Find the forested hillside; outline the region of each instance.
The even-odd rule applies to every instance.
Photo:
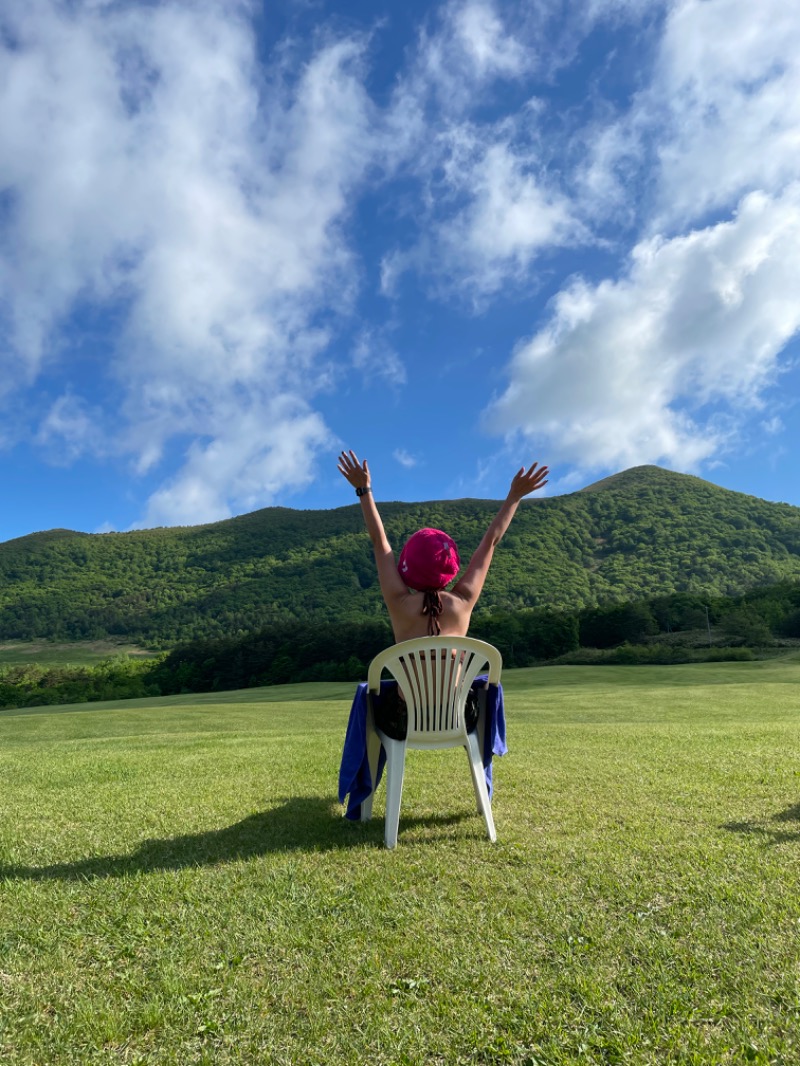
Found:
[[[76,640],[118,635],[162,648],[190,639],[237,635],[285,621],[366,621],[384,617],[375,571],[358,504],[328,511],[298,511],[276,507],[206,526],[91,535],[55,529],[0,544],[0,639],[47,637]],[[567,496],[526,500],[498,551],[480,608],[484,613],[528,607],[572,609],[683,592],[721,596],[800,577],[800,509],[731,492],[699,479],[650,466],[634,468]],[[390,539],[398,550],[407,536],[423,524],[445,528],[457,539],[465,562],[499,506],[495,501],[469,500],[380,504]]]

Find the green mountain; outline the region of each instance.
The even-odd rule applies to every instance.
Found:
[[[0,639],[52,638],[77,640],[117,635],[162,647],[194,638],[247,633],[272,622],[366,620],[385,617],[373,563],[358,504],[322,512],[271,507],[229,520],[202,526],[103,534],[54,530],[0,543]],[[483,612],[530,607],[578,608],[678,592],[729,595],[800,576],[800,509],[726,490],[695,477],[645,465],[625,471],[570,494],[524,501],[498,552],[479,608]],[[466,500],[379,504],[389,536],[396,549],[419,526],[443,527],[455,537],[466,562],[500,504],[495,501]]]

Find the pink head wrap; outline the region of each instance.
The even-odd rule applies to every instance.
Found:
[[[412,535],[406,543],[400,555],[398,566],[400,575],[407,587],[420,591],[441,589],[456,576],[460,567],[460,560],[456,544],[449,535],[438,529],[424,528]]]

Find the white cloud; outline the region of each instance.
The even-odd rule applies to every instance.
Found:
[[[414,266],[415,258],[414,254],[401,251],[397,249],[392,249],[383,256],[380,263],[380,273],[379,290],[382,295],[390,298],[396,295],[399,282],[403,274]]]
[[[196,440],[190,445],[185,462],[179,473],[152,496],[142,526],[204,523],[226,517],[231,513],[229,501],[234,500],[245,510],[257,509],[288,484],[303,488],[313,479],[313,460],[317,450],[332,445],[331,436],[322,419],[300,399],[285,396],[257,403],[230,402],[227,426],[214,426],[205,443]],[[222,421],[227,413],[220,409],[217,413]]]
[[[652,110],[657,120],[667,118],[667,134],[658,150],[660,217],[680,221],[700,218],[705,212],[727,207],[752,188],[776,193],[800,174],[800,9],[781,0],[761,0],[756,6],[747,0],[681,0],[674,5],[667,21],[653,89],[642,102],[646,111]]]
[[[601,228],[609,222],[631,228],[637,226],[640,206],[638,197],[632,192],[640,186],[642,170],[647,155],[639,120],[635,114],[620,121],[605,115],[605,120],[590,124],[576,139],[580,141],[583,151],[572,175],[572,183],[575,193],[574,212],[596,228]]]
[[[726,451],[781,370],[780,353],[800,328],[795,280],[800,276],[800,12],[779,0],[768,0],[756,7],[744,0],[676,0],[668,10],[651,80],[634,98],[626,115],[613,114],[581,133],[589,151],[573,175],[580,200],[572,211],[602,227],[608,220],[638,227],[641,233],[618,280],[573,280],[554,299],[550,319],[530,340],[520,344],[509,368],[510,385],[492,408],[489,423],[497,433],[521,430],[552,448],[551,461],[570,461],[587,470],[663,461],[688,470]],[[772,434],[782,427],[774,421],[762,424]]]
[[[410,165],[418,174],[427,170],[432,158],[429,151],[434,130],[461,123],[465,113],[477,106],[500,83],[516,81],[531,68],[533,57],[528,46],[506,27],[493,0],[451,0],[434,8],[419,33],[415,48],[409,51],[409,63],[399,76],[386,114],[381,139],[383,162],[389,171]]]
[[[531,68],[534,59],[528,47],[506,28],[495,4],[488,0],[451,0],[441,8],[441,17],[435,31],[422,34],[414,71],[406,89],[421,103],[431,92],[436,95],[445,112],[452,114],[474,105],[476,91],[498,78],[514,80]]]
[[[400,386],[406,383],[407,378],[405,366],[384,335],[376,329],[363,327],[356,338],[352,354],[352,366],[359,371],[365,381],[381,379],[391,386]]]
[[[639,18],[646,16],[650,16],[661,7],[665,6],[670,0],[589,0],[585,0],[581,5],[581,13],[592,22],[623,16]]]
[[[775,415],[770,418],[763,421],[762,426],[764,432],[771,436],[777,435],[783,431],[785,427],[783,420],[777,415]]]
[[[393,456],[398,463],[406,469],[410,469],[418,465],[418,460],[404,448],[398,448],[393,451]]]
[[[524,45],[518,40],[508,34],[494,6],[484,0],[469,0],[464,4],[450,3],[449,12],[455,42],[459,44],[478,77],[483,78],[494,76],[516,77],[523,73],[530,64],[530,58]]]
[[[691,469],[724,447],[737,421],[760,404],[760,392],[776,378],[778,353],[800,329],[800,306],[796,298],[796,280],[800,275],[800,185],[795,185],[779,198],[754,193],[744,199],[734,220],[669,240],[654,237],[635,247],[627,273],[620,281],[591,285],[579,279],[557,296],[549,323],[518,349],[510,368],[510,385],[491,408],[488,422],[493,431],[509,433],[520,430],[549,447],[549,462],[573,462],[585,469],[609,468],[661,461]]]
[[[109,391],[123,387],[123,405],[109,412],[105,429],[143,472],[154,467],[176,434],[208,441],[190,448],[185,469],[155,494],[149,515],[180,520],[266,502],[281,488],[303,482],[315,451],[327,438],[319,418],[303,405],[325,374],[319,363],[330,334],[315,324],[316,311],[331,303],[346,315],[356,290],[356,277],[341,227],[370,160],[370,104],[362,86],[360,41],[330,41],[311,57],[294,83],[275,65],[267,81],[259,68],[248,5],[219,0],[126,7],[99,4],[68,7],[53,0],[14,0],[4,8],[5,43],[0,47],[0,187],[10,190],[0,209],[0,274],[5,387],[25,387],[64,353],[57,339],[79,301],[122,315],[122,340],[108,358]],[[273,434],[258,431],[255,413],[286,397],[279,423],[296,448],[306,474],[299,475]],[[240,432],[244,422],[252,423],[253,441]]]
[[[782,0],[764,0],[755,6],[748,0],[676,0],[669,6],[655,54],[651,79],[634,97],[631,107],[624,114],[611,114],[580,134],[586,145],[586,155],[575,173],[584,211],[601,221],[604,214],[618,218],[621,210],[630,222],[633,206],[644,193],[650,212],[638,220],[652,232],[679,232],[688,225],[705,223],[710,213],[726,213],[749,191],[761,190],[775,194],[798,177],[800,150],[800,10]]]
[[[87,404],[80,398],[68,393],[58,398],[51,406],[41,423],[36,435],[36,442],[46,448],[53,462],[66,465],[88,452],[97,453],[102,451],[104,446],[99,425],[99,412],[90,410]]]
[[[493,293],[509,282],[524,280],[534,256],[545,248],[569,243],[585,233],[573,218],[569,201],[544,177],[533,153],[516,152],[508,142],[499,141],[486,146],[477,135],[466,137],[463,130],[447,162],[448,183],[452,192],[468,197],[468,203],[449,220],[434,229],[437,269],[451,277],[459,287],[479,298]]]
[[[396,293],[400,276],[410,269],[433,278],[434,287],[446,295],[462,295],[480,305],[504,286],[529,280],[532,264],[544,251],[590,240],[588,228],[576,218],[573,206],[549,171],[535,137],[539,108],[538,101],[531,101],[517,116],[483,126],[464,119],[445,126],[437,135],[415,145],[412,168],[423,189],[415,226],[416,244],[386,252],[381,263],[381,292],[389,297]]]

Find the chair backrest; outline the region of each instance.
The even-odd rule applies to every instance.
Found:
[[[467,637],[438,636],[413,639],[389,647],[372,660],[368,673],[368,690],[373,693],[379,692],[382,672],[386,669],[401,687],[408,709],[408,742],[431,743],[466,736],[464,713],[467,696],[474,680],[488,665],[488,681],[493,684],[499,683],[502,664],[501,652],[488,643]]]

